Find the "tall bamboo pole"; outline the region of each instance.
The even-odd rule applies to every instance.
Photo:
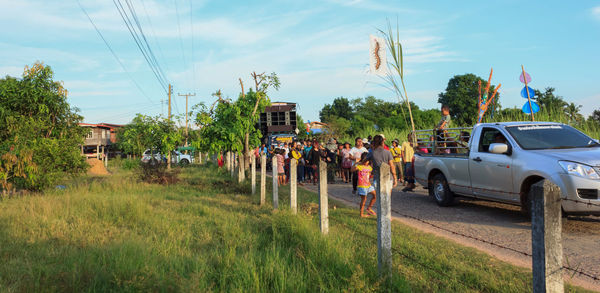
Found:
[[[524,69],[524,67],[522,64],[522,72],[525,85],[525,89],[527,93],[527,97],[530,108],[531,116],[532,121],[535,121],[532,105],[530,96],[529,91],[526,75],[526,73]]]

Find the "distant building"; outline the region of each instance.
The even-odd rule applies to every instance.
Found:
[[[100,153],[103,146],[107,152],[114,148],[110,147],[115,144],[117,141],[116,133],[118,129],[123,127],[123,125],[114,124],[106,123],[92,124],[86,123],[80,123],[80,127],[88,128],[88,132],[86,136],[84,144],[82,146],[82,153],[95,156],[99,151]]]
[[[266,107],[264,112],[260,114],[260,118],[258,126],[264,138],[268,137],[269,135],[282,134],[296,134],[297,125],[296,110],[296,103],[278,102],[272,102],[271,106]]]
[[[313,134],[319,134],[324,132],[328,124],[317,121],[311,121],[313,122],[305,123]]]

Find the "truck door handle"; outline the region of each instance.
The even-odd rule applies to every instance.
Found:
[[[479,157],[475,157],[477,158],[472,159],[477,162],[481,162],[483,160]]]

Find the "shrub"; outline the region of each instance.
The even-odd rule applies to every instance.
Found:
[[[148,183],[159,184],[173,184],[179,181],[178,176],[179,172],[180,171],[176,169],[168,170],[166,164],[153,160],[147,163],[142,163],[138,166],[140,166],[139,175],[141,180]]]

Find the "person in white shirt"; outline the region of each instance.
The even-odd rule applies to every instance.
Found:
[[[358,136],[355,140],[355,147],[353,147],[350,151],[350,156],[349,158],[354,162],[353,165],[360,160],[363,153],[368,152],[368,151],[364,146],[364,140],[366,140],[359,137]],[[352,173],[352,178],[353,194],[355,194],[357,190],[358,178],[358,172],[356,171]]]

